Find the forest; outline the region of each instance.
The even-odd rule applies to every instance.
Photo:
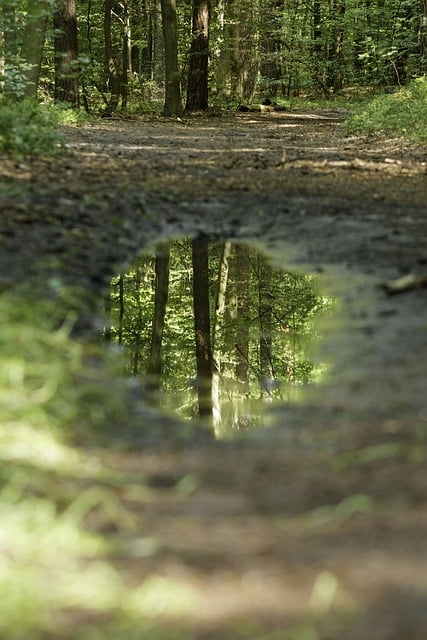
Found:
[[[330,97],[400,87],[427,72],[427,11],[425,0],[389,0],[377,3],[365,0],[201,0],[190,2],[171,0],[122,1],[40,0],[30,3],[23,0],[3,0],[1,9],[0,54],[1,98],[54,100],[75,107],[82,106],[87,112],[110,115],[117,111],[142,112],[159,110],[159,103],[165,115],[180,115],[184,111],[196,111],[214,107],[246,106],[256,101],[267,106],[294,97]]]
[[[425,640],[427,625],[427,406],[425,394],[427,337],[427,0],[0,0],[0,640]]]
[[[139,258],[131,270],[114,278],[106,299],[106,307],[112,324],[103,331],[105,339],[126,348],[126,370],[127,376],[139,376],[151,394],[151,402],[156,402],[155,392],[161,388],[164,397],[162,404],[169,403],[169,409],[188,419],[198,416],[207,419],[217,435],[231,436],[234,430],[252,428],[263,421],[260,412],[263,402],[295,399],[299,387],[312,383],[320,376],[323,367],[310,361],[310,346],[318,330],[314,320],[331,309],[332,301],[316,291],[316,277],[296,273],[275,271],[265,257],[246,245],[226,243],[212,243],[180,240],[159,248],[155,256]],[[193,276],[205,272],[205,281]],[[199,320],[193,330],[193,317]],[[194,329],[199,338],[195,343]]]

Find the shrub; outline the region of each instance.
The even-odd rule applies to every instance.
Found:
[[[6,102],[0,103],[0,152],[21,156],[26,155],[36,156],[41,155],[51,155],[62,148],[62,138],[56,128],[60,121],[60,111],[55,108],[39,104],[34,100],[25,100],[21,102]]]
[[[426,76],[415,80],[391,94],[379,96],[357,108],[345,123],[344,128],[347,133],[366,134],[378,133],[388,135],[400,135],[419,142],[427,140],[427,81]]]

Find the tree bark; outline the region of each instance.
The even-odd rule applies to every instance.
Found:
[[[79,107],[79,76],[78,55],[77,32],[76,5],[76,0],[58,0],[53,18],[54,34],[55,58],[55,79],[54,98],[56,102],[63,102],[75,107]]]
[[[22,72],[24,88],[22,98],[28,98],[35,97],[38,89],[43,49],[45,40],[48,16],[51,15],[51,6],[49,0],[35,0],[32,4],[31,15],[28,15],[23,34],[20,59],[26,63],[25,68]]]
[[[331,8],[331,22],[332,26],[328,51],[328,57],[329,71],[327,75],[327,86],[331,88],[334,93],[339,93],[343,89],[344,73],[343,42],[344,38],[344,21],[346,9],[345,0],[333,0]]]
[[[208,241],[194,239],[192,244],[193,288],[193,301],[195,336],[198,398],[199,412],[200,417],[212,418],[212,356],[210,330],[209,278],[208,265]]]
[[[18,42],[17,33],[16,8],[14,4],[5,1],[0,11],[0,77],[1,75],[0,86],[1,90],[6,95],[14,96],[15,90],[13,83],[10,83],[10,72],[18,67]]]
[[[164,42],[165,66],[165,99],[163,112],[165,116],[177,116],[182,115],[183,111],[181,96],[180,81],[178,66],[178,42],[177,25],[176,0],[161,0],[162,19]]]
[[[221,244],[221,252],[218,275],[217,293],[216,298],[214,324],[212,339],[212,399],[214,426],[216,433],[219,429],[221,424],[220,389],[221,359],[221,347],[220,343],[223,324],[228,280],[229,264],[229,260],[232,245],[229,241]]]
[[[210,4],[210,0],[193,0],[192,39],[189,58],[189,68],[186,105],[186,111],[206,110],[208,107],[208,76],[209,42]]]
[[[122,3],[123,15],[123,25],[122,60],[121,96],[121,106],[122,110],[126,109],[128,101],[129,89],[128,83],[130,75],[132,71],[131,64],[131,29],[129,9],[128,2]]]
[[[163,334],[164,330],[169,288],[170,254],[170,246],[168,242],[161,249],[156,257],[155,268],[155,288],[154,309],[152,327],[152,332],[149,361],[148,370],[148,375],[153,377],[151,387],[158,388],[162,371],[162,359],[161,354]]]
[[[107,85],[110,92],[110,99],[107,108],[107,113],[112,113],[117,110],[121,92],[121,81],[116,57],[113,48],[111,29],[112,3],[112,0],[105,0],[104,11],[104,54],[105,76],[107,80]]]
[[[237,293],[236,359],[236,366],[235,370],[236,378],[241,386],[244,393],[248,390],[249,376],[249,277],[250,273],[249,252],[249,248],[245,245],[239,245],[236,245],[236,269],[239,285]]]
[[[255,93],[258,74],[260,66],[259,47],[259,43],[260,35],[258,26],[254,19],[255,8],[253,3],[247,2],[242,3],[237,0],[230,0],[230,13],[232,22],[230,26],[231,50],[231,64],[233,89],[240,99],[246,103],[250,103]]]
[[[259,373],[261,392],[261,397],[268,397],[271,393],[274,387],[274,374],[272,352],[272,306],[271,279],[272,271],[270,267],[263,256],[259,256],[258,262],[259,294],[259,326],[260,330],[259,347],[260,354],[259,363]]]
[[[427,0],[420,0],[420,46],[419,69],[419,75],[421,76],[427,73]]]

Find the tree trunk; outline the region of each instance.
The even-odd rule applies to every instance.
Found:
[[[313,59],[312,63],[313,67],[313,78],[315,83],[320,87],[326,98],[330,97],[330,92],[326,82],[324,66],[324,50],[322,36],[322,17],[321,4],[320,0],[314,0],[312,11],[312,51]]]
[[[230,28],[232,81],[234,93],[238,95],[241,100],[247,103],[251,102],[255,93],[260,63],[259,54],[259,43],[260,35],[258,27],[255,23],[254,16],[255,9],[252,3],[246,2],[242,3],[237,0],[230,0],[230,13],[231,21]]]
[[[27,98],[35,97],[37,93],[40,75],[42,55],[46,34],[48,16],[51,15],[51,3],[47,0],[35,0],[32,4],[31,14],[28,15],[23,34],[20,59],[25,63],[25,67],[22,72],[23,80],[23,93],[22,97]]]
[[[210,325],[209,284],[208,259],[208,241],[196,239],[192,241],[193,290],[193,300],[195,335],[198,397],[199,413],[200,417],[212,418],[212,353],[211,348]]]
[[[186,111],[206,110],[208,107],[208,75],[209,41],[210,5],[210,0],[193,0],[192,39],[190,49],[188,83],[187,88]]]
[[[176,0],[161,0],[162,18],[164,42],[165,64],[165,99],[163,112],[165,116],[177,116],[181,115],[183,111],[180,86],[180,77],[178,67],[178,40],[177,27]]]
[[[420,45],[419,68],[419,75],[421,76],[427,73],[427,0],[420,0],[421,5],[420,10]]]
[[[54,13],[53,21],[54,31],[55,61],[55,81],[54,98],[56,102],[63,102],[75,107],[79,107],[79,73],[77,31],[76,6],[76,0],[58,0]]]
[[[243,393],[247,393],[249,380],[249,291],[250,275],[249,250],[247,246],[238,244],[236,247],[236,271],[239,284],[237,294],[236,358],[236,367],[235,372],[237,380],[242,389]]]
[[[331,21],[332,25],[330,37],[330,41],[328,58],[329,70],[327,77],[327,86],[331,88],[334,93],[339,93],[343,89],[344,73],[343,42],[344,38],[344,22],[346,7],[345,0],[333,0],[331,8]]]
[[[260,330],[259,347],[260,352],[259,367],[259,373],[261,392],[261,397],[268,397],[274,388],[274,374],[272,352],[272,305],[271,278],[272,272],[271,268],[267,263],[264,257],[259,256],[258,262],[259,294],[259,326]]]
[[[123,32],[122,55],[122,67],[121,90],[121,106],[122,110],[126,109],[128,100],[129,89],[128,84],[130,75],[132,71],[131,66],[131,30],[129,8],[127,2],[124,2],[122,6],[123,8]]]
[[[16,9],[15,5],[5,1],[0,12],[0,90],[5,94],[11,96],[16,96],[16,88],[11,77],[11,72],[18,68],[18,43],[17,32]]]
[[[264,18],[264,23],[261,29],[261,45],[262,53],[260,61],[260,72],[263,83],[263,92],[264,98],[272,98],[277,96],[283,94],[283,72],[281,59],[282,57],[282,44],[277,25],[277,16],[280,11],[283,11],[283,3],[276,0],[269,0],[266,5],[266,14]]]
[[[118,336],[118,342],[121,346],[123,342],[123,335],[124,313],[124,276],[122,272],[119,277],[119,313]]]
[[[132,360],[132,374],[136,376],[139,372],[141,340],[143,329],[143,311],[141,301],[141,285],[143,276],[141,266],[140,264],[135,268],[134,283],[137,305],[134,329],[134,338]]]
[[[152,74],[151,78],[157,85],[161,85],[164,81],[165,75],[165,63],[163,25],[161,0],[154,0],[153,25],[152,35],[153,39],[152,52]]]
[[[226,96],[230,94],[229,78],[230,64],[228,29],[226,26],[226,0],[217,0],[216,7],[216,21],[215,38],[211,52],[213,61],[215,80],[215,89],[218,95]]]
[[[163,334],[164,330],[169,286],[170,256],[170,246],[167,242],[160,250],[156,257],[155,268],[155,288],[154,309],[150,352],[148,370],[148,375],[153,377],[151,388],[158,388],[162,371],[162,362],[161,351]]]
[[[108,90],[110,91],[110,99],[107,108],[107,113],[112,113],[117,110],[121,92],[121,81],[116,57],[113,48],[111,28],[112,6],[112,0],[105,0],[104,13],[104,56],[105,74],[107,81]]]
[[[220,342],[224,316],[227,286],[228,282],[229,260],[232,245],[229,241],[221,244],[221,252],[218,275],[217,293],[216,297],[214,326],[212,338],[212,398],[214,427],[216,432],[220,430],[221,422],[220,389],[221,359],[221,347]]]

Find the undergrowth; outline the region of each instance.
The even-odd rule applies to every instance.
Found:
[[[78,124],[88,119],[85,112],[68,108],[63,105],[55,105],[41,104],[34,100],[29,99],[18,102],[10,101],[0,102],[0,153],[7,153],[13,156],[49,156],[64,151],[64,139],[58,129],[60,125]]]
[[[368,102],[355,107],[352,114],[346,121],[344,125],[345,132],[349,134],[378,134],[402,136],[418,142],[427,141],[427,78],[423,77],[415,80],[391,94],[378,96]]]

